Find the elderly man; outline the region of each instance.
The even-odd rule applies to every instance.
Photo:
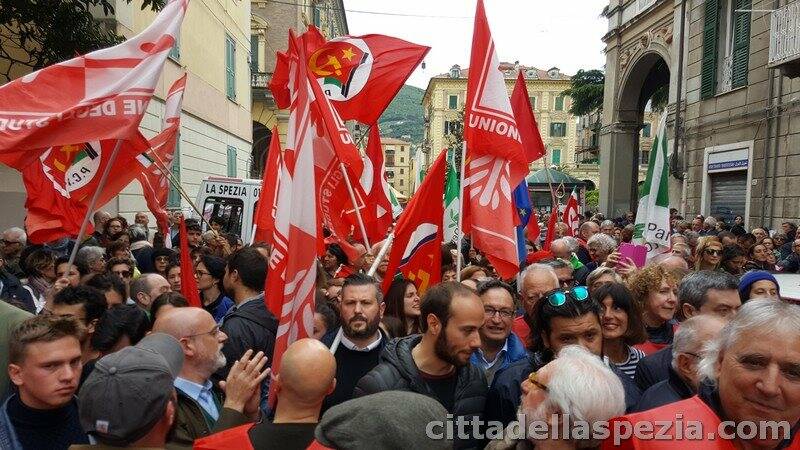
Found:
[[[248,355],[236,364],[236,369],[231,371],[225,384],[226,397],[219,388],[214,387],[210,379],[211,375],[226,364],[226,359],[221,350],[227,336],[222,332],[211,314],[201,308],[185,307],[171,310],[159,315],[153,327],[153,331],[168,334],[178,340],[183,351],[184,363],[174,383],[177,393],[177,401],[174,431],[170,437],[169,444],[191,446],[194,440],[216,431],[247,423],[258,414],[259,396],[259,385],[270,373],[262,370],[267,358],[260,352],[250,359]]]
[[[705,218],[703,222],[703,226],[699,233],[701,237],[702,236],[717,236],[716,224],[717,226],[717,221],[714,217],[710,216]]]
[[[512,330],[527,346],[530,333],[530,329],[528,324],[532,319],[532,314],[537,303],[544,294],[559,287],[559,280],[555,271],[550,266],[543,264],[532,264],[526,268],[522,275],[521,292],[521,297],[523,309],[523,315],[515,318],[512,325]]]
[[[592,261],[585,265],[590,272],[604,263],[610,254],[611,255],[616,249],[618,244],[614,238],[603,233],[599,233],[592,236],[587,243],[588,251]]]
[[[604,448],[616,448],[620,440],[625,448],[672,449],[684,445],[694,448],[797,448],[800,442],[796,428],[800,420],[800,349],[800,306],[773,300],[754,300],[746,303],[705,351],[699,365],[701,380],[698,394],[688,399],[643,412],[627,415],[614,420],[610,425],[610,430],[619,430],[621,425],[613,422],[625,422],[640,429],[644,421],[651,425],[690,418],[701,426],[702,433],[686,434],[669,433],[658,440],[644,440],[649,437],[637,432],[629,437],[612,434],[604,444]],[[732,424],[724,428],[733,435],[733,441],[724,442],[710,441],[720,435],[705,432],[720,430],[723,420]],[[761,431],[747,436],[734,434],[737,426],[749,423],[746,430]]]
[[[556,433],[562,430],[575,420],[581,420],[592,426],[604,424],[609,420],[624,413],[625,409],[625,398],[623,386],[614,372],[593,354],[581,346],[570,345],[565,347],[559,352],[558,357],[531,375],[521,383],[522,397],[519,412],[519,419],[523,421],[524,429],[531,432],[527,437],[537,448],[587,448],[600,444],[591,440],[571,441],[572,436],[560,437],[559,441],[554,441]],[[489,450],[500,450],[520,448],[512,438],[513,433],[506,433],[506,438],[501,441],[493,441],[485,448]],[[513,424],[506,431],[512,430]]]
[[[104,232],[106,223],[112,218],[111,214],[106,211],[98,210],[93,215],[94,232],[92,234],[90,238],[84,245],[99,245],[102,240],[103,232]]]
[[[581,245],[575,253],[583,264],[587,264],[592,261],[587,249],[583,247],[593,235],[599,233],[600,229],[597,223],[591,221],[587,221],[580,225],[578,232],[578,238]]]
[[[692,397],[697,392],[700,381],[700,375],[698,371],[698,365],[704,346],[715,338],[727,322],[718,317],[710,315],[698,315],[683,322],[676,332],[672,346],[672,359],[668,372],[668,378],[653,385],[644,392],[634,411],[643,411]]]
[[[792,273],[800,273],[800,239],[795,239],[792,244],[792,253],[785,258],[776,264],[778,265],[783,272]]]
[[[668,270],[680,270],[684,272],[684,273],[689,271],[689,266],[685,259],[681,256],[673,252],[657,256],[653,258],[653,262],[663,267]]]
[[[129,227],[128,232],[130,239],[130,249],[132,254],[136,261],[136,265],[141,273],[150,273],[155,272],[155,269],[152,256],[153,252],[153,247],[148,240],[148,230],[145,226],[137,224]]]
[[[761,241],[765,238],[769,236],[767,232],[764,228],[757,227],[752,229],[751,233],[755,236],[756,240],[756,244],[761,243]]]
[[[511,330],[515,311],[514,292],[511,286],[497,279],[490,279],[479,284],[477,290],[484,307],[485,321],[479,331],[481,338],[481,347],[472,354],[470,361],[473,365],[481,369],[486,377],[488,386],[492,383],[495,373],[507,367],[511,364],[526,357],[527,353],[521,340]]]
[[[79,249],[76,256],[75,262],[79,267],[79,271],[87,275],[91,273],[97,274],[101,274],[106,271],[105,258],[105,252],[103,248],[98,246],[86,246]]]
[[[144,274],[130,284],[130,296],[136,303],[142,309],[149,314],[151,304],[158,296],[166,292],[172,291],[169,283],[162,275],[152,274]]]
[[[4,268],[9,273],[18,278],[24,278],[25,274],[21,267],[20,259],[20,255],[27,242],[27,235],[23,229],[16,227],[12,227],[2,232],[2,246],[0,246],[0,254],[5,262]]]
[[[612,220],[608,220],[608,219],[603,221],[600,225],[600,232],[609,236],[613,238],[614,236],[614,232],[615,224]]]

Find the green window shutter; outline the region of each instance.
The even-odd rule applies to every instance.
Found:
[[[449,109],[454,110],[458,108],[458,96],[456,95],[450,95],[449,98]]]
[[[236,148],[232,146],[227,146],[227,177],[237,177],[237,152]]]
[[[555,110],[558,111],[563,111],[564,107],[564,96],[557,96],[555,100]]]
[[[178,37],[175,42],[173,46],[170,50],[168,54],[168,57],[176,61],[179,61],[180,57],[180,37]]]
[[[719,9],[719,0],[706,0],[704,6],[703,42],[702,47],[701,76],[701,99],[707,99],[713,97],[716,92],[717,69],[718,47]]]
[[[172,178],[176,183],[180,183],[180,169],[181,165],[180,160],[180,137],[178,137],[171,169]],[[167,206],[171,208],[179,208],[181,205],[181,198],[179,192],[170,181],[170,186],[167,203]]]
[[[642,133],[642,137],[650,137],[651,135],[651,124],[649,123],[645,123],[643,126]]]
[[[321,23],[321,13],[320,9],[318,5],[313,6],[313,24],[317,27],[319,28]]]
[[[561,162],[561,149],[553,149],[551,152],[551,163],[555,165],[559,165]]]
[[[536,110],[536,107],[537,101],[535,96],[530,96],[529,99],[531,107],[534,110]]]
[[[257,35],[251,35],[251,56],[250,54],[251,60],[251,72],[255,73],[259,72],[259,41]]]
[[[226,50],[225,54],[226,70],[226,93],[228,98],[232,100],[236,100],[235,77],[235,48],[236,50],[235,42],[232,37],[226,35]]]
[[[747,85],[748,64],[749,58],[750,28],[751,12],[734,12],[733,23],[734,21],[734,27],[732,62],[732,88],[736,88]],[[735,10],[749,10],[751,7],[751,0],[735,0]]]

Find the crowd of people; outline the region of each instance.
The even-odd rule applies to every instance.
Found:
[[[630,448],[648,448],[652,442],[642,435],[570,436],[513,432],[536,425],[550,431],[585,423],[615,425],[690,419],[714,429],[723,422],[788,422],[788,435],[775,437],[735,437],[723,445],[704,436],[692,448],[798,448],[800,442],[800,306],[782,298],[775,272],[800,273],[800,236],[794,223],[783,223],[780,230],[746,229],[740,216],[731,225],[713,217],[698,216],[689,221],[672,211],[669,250],[640,266],[620,252],[620,244],[632,242],[635,215],[629,213],[612,221],[599,214],[582,219],[575,237],[560,223],[554,240],[545,246],[540,236],[529,237],[527,257],[515,279],[499,279],[488,259],[468,242],[442,244],[441,282],[427,287],[388,271],[388,256],[376,262],[380,247],[330,241],[318,265],[313,335],[293,342],[283,354],[279,374],[270,371],[279,323],[266,306],[264,288],[270,250],[266,244],[243,245],[241,237],[224,231],[222,222],[212,220],[205,232],[197,220],[185,220],[192,267],[181,267],[178,249],[180,213],[171,214],[169,236],[150,231],[147,214],[137,213],[133,223],[99,210],[94,216],[95,232],[81,243],[67,238],[43,245],[28,245],[24,229],[13,228],[3,231],[0,256],[0,363],[7,368],[0,376],[0,448],[11,450],[121,447],[221,449],[390,448],[587,448],[629,443]],[[181,271],[192,271],[203,307],[192,307],[181,293]],[[466,264],[460,271],[454,264],[460,251]],[[69,264],[69,254],[78,245],[76,264]],[[271,390],[277,402],[267,402]]]

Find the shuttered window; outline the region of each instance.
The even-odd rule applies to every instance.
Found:
[[[448,100],[448,106],[450,110],[454,110],[458,109],[458,96],[456,95],[449,95]]]
[[[235,42],[231,36],[226,35],[225,53],[226,75],[226,93],[228,98],[232,100],[236,100],[235,73],[235,53],[236,47]]]
[[[259,40],[257,35],[251,35],[251,55],[250,53],[251,61],[251,72],[255,73],[259,72]]]
[[[748,64],[749,58],[750,28],[751,13],[741,11],[751,9],[751,0],[731,0],[735,3],[733,21],[733,28],[732,73],[731,84],[732,88],[741,87],[747,85]]]
[[[555,110],[558,111],[563,111],[564,107],[564,96],[557,96],[555,99]]]
[[[702,49],[701,76],[701,99],[707,99],[713,97],[716,91],[718,48],[718,34],[720,11],[720,0],[706,0],[704,6],[703,40]]]
[[[551,164],[558,165],[562,164],[561,163],[561,149],[555,149],[551,150]]]
[[[227,146],[227,177],[237,177],[237,152],[236,148],[232,146]]]
[[[180,157],[181,153],[180,148],[180,138],[178,138],[176,144],[171,170],[172,179],[173,179],[175,183],[180,183],[180,166],[181,168]],[[179,208],[181,205],[181,199],[180,194],[171,181],[170,186],[167,203],[167,207],[174,208]]]
[[[711,186],[710,193],[710,214],[716,217],[725,219],[728,223],[732,222],[736,215],[745,216],[747,188],[747,171],[734,171],[732,172],[715,173],[710,175]]]

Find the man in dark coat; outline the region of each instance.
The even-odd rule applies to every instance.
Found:
[[[388,343],[377,366],[359,381],[353,395],[358,397],[384,391],[395,390],[416,392],[437,399],[456,420],[460,417],[469,423],[482,417],[487,389],[485,378],[481,370],[469,363],[470,355],[480,347],[479,330],[484,321],[485,313],[481,300],[471,289],[457,282],[448,282],[432,287],[426,292],[421,304],[421,334],[394,340]],[[456,448],[471,448],[477,445],[477,439],[456,442]]]

